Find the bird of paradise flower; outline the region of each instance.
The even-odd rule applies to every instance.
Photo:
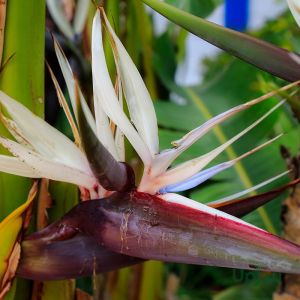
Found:
[[[76,277],[115,269],[149,259],[165,261],[292,273],[300,273],[300,247],[273,235],[238,218],[259,206],[298,181],[271,193],[240,199],[248,190],[205,205],[176,193],[193,188],[222,171],[233,166],[238,161],[275,141],[277,137],[232,160],[204,169],[208,164],[229,146],[252,129],[283,104],[284,99],[252,124],[220,146],[205,154],[181,164],[173,166],[175,159],[213,128],[234,115],[259,103],[279,92],[275,91],[229,110],[214,117],[173,143],[173,147],[160,152],[156,115],[150,96],[137,69],[109,23],[103,10],[99,7],[94,18],[92,33],[92,60],[94,117],[87,104],[65,56],[58,43],[54,40],[56,54],[67,86],[71,102],[70,108],[51,70],[59,99],[73,131],[75,143],[4,93],[0,91],[0,102],[11,118],[1,115],[1,120],[16,140],[0,137],[0,143],[11,152],[13,156],[0,155],[0,171],[33,178],[47,178],[72,183],[79,186],[83,200],[95,199],[80,203],[61,219],[39,232],[30,235],[23,243],[23,251],[18,270],[18,276],[40,280]],[[102,41],[102,30],[103,26],[109,34],[117,71],[117,85],[113,85],[106,65]],[[128,140],[143,162],[144,167],[142,177],[137,184],[133,170],[125,161],[124,136]],[[123,109],[123,95],[126,100],[130,116],[130,121]],[[278,90],[283,91],[296,86],[297,82]],[[287,173],[283,173],[262,183],[266,184]]]

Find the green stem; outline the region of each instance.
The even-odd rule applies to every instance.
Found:
[[[3,63],[12,57],[0,74],[0,89],[9,95],[22,103],[38,115],[43,117],[44,101],[44,45],[45,23],[45,0],[12,1],[7,2],[7,8],[3,57]],[[0,220],[25,201],[30,185],[30,181],[26,179],[1,173],[0,176],[0,189],[1,193],[0,210]],[[7,135],[6,130],[1,126],[0,131],[0,135]]]

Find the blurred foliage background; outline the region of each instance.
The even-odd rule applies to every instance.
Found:
[[[283,81],[264,72],[225,53],[194,63],[205,65],[204,81],[194,86],[181,86],[175,82],[175,72],[185,53],[187,32],[172,24],[168,24],[165,31],[159,35],[154,34],[152,17],[140,0],[105,0],[100,3],[105,6],[108,16],[140,71],[153,98],[158,119],[161,150],[169,147],[170,143],[213,116],[241,103],[245,102],[277,87],[284,85]],[[147,262],[147,263],[107,274],[96,275],[91,278],[40,283],[18,280],[14,291],[4,299],[140,299],[144,300],[165,299],[171,300],[212,299],[218,300],[233,299],[271,299],[280,281],[280,274],[175,264],[163,264],[159,262]],[[286,170],[285,163],[280,154],[280,145],[284,145],[294,153],[298,150],[300,139],[298,121],[300,117],[299,106],[291,107],[287,105],[274,113],[262,123],[218,157],[217,162],[235,158],[253,147],[283,132],[283,137],[266,148],[240,162],[233,168],[225,171],[215,177],[200,188],[196,188],[184,195],[203,203],[223,197],[253,186]],[[55,34],[69,59],[73,68],[80,80],[81,87],[87,95],[86,99],[91,99],[90,50],[91,24],[95,8],[91,1],[88,8],[86,21],[82,31],[69,35],[63,32],[52,13],[47,12],[46,18],[47,30],[43,26],[43,20],[37,20],[26,25],[22,29],[40,25],[40,30],[46,36],[45,49],[45,57],[62,85],[64,84],[54,53],[50,32]],[[235,117],[205,136],[190,149],[178,158],[177,162],[185,161],[213,149],[246,127],[274,105],[277,99],[271,99]],[[50,201],[43,193],[40,197],[32,227],[39,228],[57,219],[78,202],[78,192],[75,187],[61,183],[49,183]],[[300,52],[300,32],[290,13],[287,12],[275,20],[267,22],[263,28],[250,34],[285,48]],[[252,213],[245,218],[249,222],[274,233],[281,234],[281,199],[276,200]],[[47,121],[72,138],[72,134],[62,109],[59,107],[51,81],[46,72],[45,89],[45,97],[39,92],[40,97],[45,99],[45,116]],[[0,220],[23,201],[22,193],[2,196],[16,184],[26,190],[29,183],[16,178],[10,179],[9,175],[1,175],[1,183]],[[207,18],[222,1],[218,0],[168,0],[169,3],[198,16]],[[81,1],[65,1],[64,13],[69,16],[68,21],[74,24],[74,17]],[[7,28],[14,17],[13,9],[29,13],[36,9],[43,13],[45,7],[24,6],[23,11],[19,8],[8,7]],[[1,88],[10,92],[10,85],[21,93],[16,87],[22,85],[5,75],[5,69],[0,79]],[[127,159],[137,169],[141,167],[134,151],[127,146]],[[21,28],[17,26],[13,34],[7,33],[4,45],[4,62],[12,53],[9,49],[9,35],[13,36]],[[115,76],[112,54],[107,43],[106,54],[111,76]],[[286,177],[264,189],[268,189],[287,181]],[[44,67],[40,66],[37,78],[44,78]],[[44,46],[41,40],[36,51],[42,51]],[[20,80],[30,76],[24,71]],[[37,89],[43,89],[43,83],[38,83]],[[30,105],[30,96],[28,106],[35,110],[36,105]],[[19,99],[26,99],[23,92]],[[30,42],[27,38],[22,47]],[[23,55],[33,56],[34,52]],[[27,66],[35,64],[27,61]],[[48,219],[44,218],[47,209]],[[300,95],[294,95],[295,101]],[[44,114],[38,109],[39,115]]]

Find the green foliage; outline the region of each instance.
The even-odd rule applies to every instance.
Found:
[[[8,62],[0,74],[0,89],[19,101],[36,113],[41,116],[43,115],[44,93],[44,45],[45,23],[45,1],[38,1],[31,0],[20,3],[17,1],[7,1],[7,12],[5,30],[4,49],[2,63]],[[0,202],[0,220],[25,201],[30,185],[30,181],[19,177],[1,173],[0,178],[1,201]],[[1,125],[1,135],[7,135],[7,131]]]

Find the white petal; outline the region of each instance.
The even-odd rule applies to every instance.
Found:
[[[299,26],[300,26],[300,1],[298,0],[287,0],[288,4],[293,15],[295,19]]]
[[[4,155],[0,155],[0,171],[3,172],[7,173],[24,177],[33,178],[39,178],[41,177],[39,173],[34,169],[18,159],[19,158]]]
[[[120,127],[116,127],[115,140],[116,149],[119,157],[120,161],[125,161],[125,146],[124,135],[120,129],[118,128]],[[122,110],[123,110],[123,98],[121,81],[117,77],[117,81],[118,97],[119,103]]]
[[[77,4],[76,5],[76,11],[75,13],[73,26],[75,34],[80,34],[83,30],[84,26],[85,26],[88,14],[90,3],[91,5],[90,1],[84,0],[78,0]]]
[[[92,54],[93,81],[94,97],[94,107],[96,123],[97,137],[106,148],[112,154],[116,160],[122,159],[118,155],[116,147],[115,142],[108,118],[102,107],[101,99],[97,98],[99,97],[96,86],[97,84],[97,73],[101,72],[101,70],[97,70],[99,67],[99,65],[95,65],[95,61],[93,51]],[[101,37],[97,36],[97,30],[93,27],[99,25],[94,23],[93,22],[92,39],[92,44],[94,40],[97,43],[102,42]],[[104,84],[101,89],[105,89]]]
[[[58,43],[54,37],[54,46],[57,58],[66,83],[71,102],[72,108],[76,118],[77,120],[76,101],[76,85],[78,85],[75,80],[74,77],[72,70],[63,51]],[[79,87],[78,87],[81,103],[83,111],[92,129],[96,132],[96,128],[94,119],[92,114],[89,108]]]
[[[172,203],[176,203],[182,205],[201,211],[208,213],[212,215],[217,216],[234,221],[238,223],[253,227],[262,231],[265,231],[251,224],[245,222],[238,218],[208,206],[193,200],[185,197],[178,194],[170,193],[164,195],[160,195],[159,197],[167,201]]]
[[[157,120],[152,100],[148,91],[135,65],[128,54],[126,50],[112,28],[103,12],[103,17],[106,25],[113,40],[112,48],[114,52],[115,60],[119,67],[125,96],[128,106],[131,118],[138,131],[150,150],[152,155],[157,154],[159,150]]]
[[[70,167],[62,163],[50,160],[41,156],[35,152],[27,149],[23,146],[13,141],[0,137],[0,143],[22,162],[26,163],[27,165],[31,167],[36,174],[40,174],[40,177],[43,177],[54,180],[72,183],[77,185],[86,187],[88,189],[92,189],[97,182],[95,178],[89,174],[85,173],[84,170],[81,170]]]
[[[96,125],[96,134],[99,140],[112,155],[116,160],[119,160],[114,139],[110,125],[107,116],[103,110],[100,104],[100,102],[97,98],[97,95],[94,91],[94,105],[95,109]],[[95,86],[95,83],[92,85]]]
[[[32,145],[24,138],[24,134],[22,131],[14,121],[5,117],[3,114],[1,117],[1,120],[3,124],[10,133],[16,140],[19,143],[25,146],[29,149],[33,149]]]
[[[38,117],[25,107],[2,92],[0,90],[0,103],[6,108],[8,112],[22,132],[24,139],[28,141],[37,152],[50,159],[62,162],[72,167],[85,170],[91,174],[90,168],[86,158],[82,152],[75,146],[75,144],[60,132],[51,126],[42,119]]]
[[[281,135],[280,135],[263,144],[249,151],[234,159],[227,161],[204,170],[197,173],[191,177],[183,181],[177,182],[179,183],[169,185],[160,189],[159,193],[176,192],[181,192],[196,187],[210,178],[223,171],[235,165],[239,161],[244,158],[256,152],[278,139]]]
[[[70,39],[73,39],[74,36],[74,32],[70,24],[66,18],[64,12],[63,13],[62,1],[56,0],[47,0],[47,6],[51,16],[55,22],[58,27],[64,35]]]
[[[152,173],[154,177],[165,171],[178,156],[187,149],[194,143],[202,137],[213,128],[237,113],[247,109],[258,103],[259,103],[281,92],[289,89],[298,84],[299,83],[293,83],[283,87],[279,89],[268,93],[258,98],[241,105],[235,107],[214,117],[206,122],[202,125],[198,127],[191,131],[179,140],[172,143],[176,148],[164,151],[156,156],[155,160],[152,166]]]
[[[243,196],[259,189],[265,186],[282,177],[288,174],[291,171],[286,171],[265,181],[252,187],[237,193],[233,194],[229,196],[224,197],[218,200],[211,202],[208,203],[211,204],[218,204],[224,202],[231,201],[229,200],[237,199]]]
[[[261,122],[275,110],[285,102],[283,100],[275,106],[260,118],[248,127],[225,143],[208,153],[199,157],[183,163],[176,167],[168,171],[164,174],[158,178],[159,183],[160,187],[175,183],[186,179],[195,174],[205,167],[209,163],[229,146]]]
[[[102,40],[102,31],[99,11],[97,11],[93,21],[92,44],[92,67],[94,82],[94,92],[96,95],[96,99],[99,101],[102,108],[112,121],[120,128],[143,161],[145,165],[149,165],[151,161],[151,155],[148,148],[136,131],[121,108],[119,103],[112,83],[109,74],[106,63],[105,58]]]

